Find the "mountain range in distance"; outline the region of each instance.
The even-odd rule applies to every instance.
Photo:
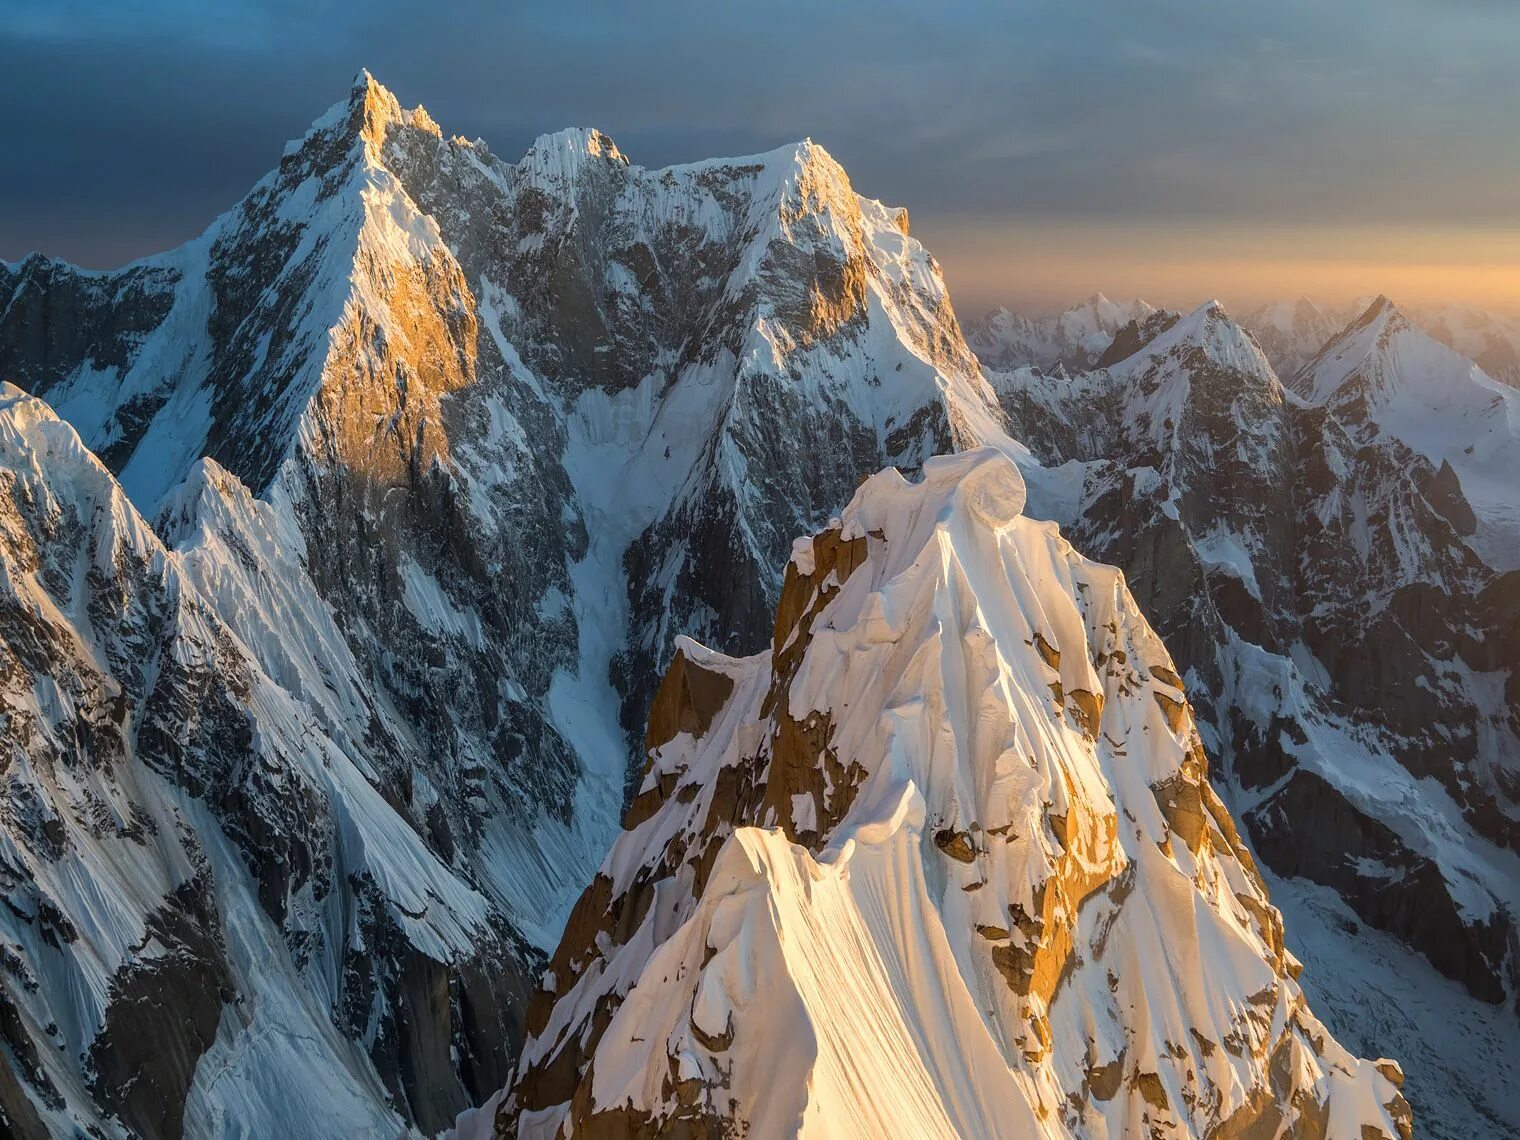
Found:
[[[1022,366],[1079,370],[1094,365],[1122,327],[1157,310],[1144,300],[1114,301],[1097,292],[1081,303],[1052,316],[1020,313],[1001,306],[968,323],[965,334],[985,366],[1005,370]],[[1367,295],[1343,304],[1322,305],[1304,295],[1295,300],[1269,302],[1245,313],[1239,321],[1257,341],[1280,376],[1292,377],[1330,340],[1377,299]],[[1403,311],[1426,333],[1479,365],[1487,374],[1512,386],[1520,386],[1520,317],[1467,304],[1407,307]]]
[[[364,73],[238,204],[183,247],[104,273],[37,255],[0,266],[0,776],[0,1123],[15,1136],[498,1136],[1502,1136],[1520,1126],[1511,1072],[1520,1045],[1520,417],[1515,324],[1474,309],[1404,312],[1381,296],[1342,314],[1300,300],[1237,320],[1214,302],[1185,314],[1095,297],[1053,319],[998,313],[962,329],[940,270],[901,210],[864,197],[816,142],[651,171],[590,128],[540,136],[517,162],[444,130]]]

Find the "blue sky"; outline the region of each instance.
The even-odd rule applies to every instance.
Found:
[[[917,232],[942,259],[963,310],[1001,296],[1033,303],[1099,287],[1179,304],[1211,294],[1251,301],[1270,262],[1285,284],[1354,288],[1348,265],[1416,287],[1444,273],[1478,300],[1501,301],[1509,278],[1520,297],[1520,5],[1510,0],[1349,0],[1289,2],[845,3],[436,4],[377,2],[9,0],[0,8],[0,144],[9,168],[0,180],[0,256],[13,259],[33,248],[105,266],[193,237],[276,162],[281,145],[344,93],[354,71],[366,66],[408,105],[421,101],[448,132],[484,137],[499,155],[515,155],[538,133],[574,123],[601,127],[643,165],[754,151],[810,135],[839,157],[861,192],[909,207]]]

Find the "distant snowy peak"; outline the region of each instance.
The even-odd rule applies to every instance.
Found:
[[[1349,324],[1356,323],[1380,299],[1361,296],[1349,305],[1320,305],[1306,296],[1293,301],[1267,303],[1242,320],[1263,347],[1281,377],[1291,378]],[[1435,339],[1478,364],[1488,375],[1514,387],[1520,387],[1520,319],[1466,303],[1440,306],[1402,307],[1405,317]]]
[[[1275,383],[1276,376],[1263,350],[1249,332],[1233,319],[1218,301],[1210,300],[1169,325],[1133,355],[1109,367],[1116,375],[1131,376],[1151,371],[1164,363],[1199,357],[1216,366],[1254,377],[1263,383]]]
[[[967,341],[986,367],[1004,371],[1026,366],[1050,369],[1059,366],[1073,372],[1090,368],[1109,346],[1117,332],[1132,321],[1143,321],[1158,310],[1141,299],[1120,304],[1097,292],[1081,303],[1053,317],[1030,317],[1012,313],[1004,306],[968,326]]]
[[[1520,486],[1520,391],[1492,378],[1472,361],[1428,335],[1386,297],[1379,297],[1305,367],[1293,383],[1300,396],[1328,408],[1365,439],[1376,435],[1395,439],[1436,466],[1449,466],[1458,484],[1455,494],[1470,503],[1479,523],[1473,543],[1488,563],[1501,571],[1520,567],[1520,509],[1515,502],[1515,488]]]
[[[1397,1065],[1359,1060],[1337,1044],[1308,1008],[1275,910],[1227,812],[1211,790],[1191,711],[1172,662],[1115,570],[1081,559],[1051,525],[1020,517],[1026,486],[1004,454],[988,449],[928,461],[916,485],[890,470],[867,480],[835,525],[799,545],[786,575],[770,651],[738,660],[683,640],[651,712],[646,773],[622,834],[575,911],[531,1014],[522,1076],[497,1125],[501,1134],[530,1138],[597,1134],[911,1137],[1304,1134],[1335,1120],[1339,1136],[1410,1136]]]
[[[1339,329],[1341,324],[1308,297],[1301,297],[1294,301],[1271,303],[1246,316],[1242,322],[1261,346],[1279,376],[1292,377],[1306,362],[1312,358]]]
[[[1112,335],[1118,328],[1132,320],[1143,319],[1157,310],[1142,299],[1122,303],[1113,301],[1100,292],[1091,295],[1079,305],[1065,311],[1056,318],[1057,326],[1063,336],[1074,341],[1100,334]]]
[[[1508,409],[1516,398],[1470,359],[1435,339],[1384,295],[1379,297],[1322,349],[1292,383],[1301,396],[1316,403],[1329,403],[1344,411],[1362,412],[1408,399],[1433,401],[1432,411],[1461,410],[1476,391],[1487,393],[1482,405]]]
[[[1432,336],[1474,361],[1490,375],[1520,389],[1520,318],[1492,312],[1472,305],[1453,304],[1442,307],[1418,310],[1415,317]]]

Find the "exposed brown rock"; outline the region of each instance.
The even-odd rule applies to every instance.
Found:
[[[104,1028],[91,1047],[94,1091],[100,1102],[128,1122],[136,1134],[148,1140],[175,1140],[181,1133],[185,1098],[199,1060],[214,1039],[224,1003],[234,997],[218,926],[209,874],[183,883],[147,921],[143,943],[160,942],[165,952],[133,960],[112,979]]]
[[[813,572],[805,575],[800,572],[795,562],[788,562],[776,611],[772,647],[778,674],[785,672],[784,661],[792,659],[799,663],[803,645],[795,644],[787,651],[787,644],[793,633],[806,624],[821,610],[837,589],[866,559],[867,541],[864,536],[845,540],[837,526],[815,535],[812,540]]]
[[[1153,692],[1153,696],[1158,706],[1162,711],[1168,724],[1174,732],[1181,732],[1185,723],[1187,707],[1185,701],[1177,701],[1159,692]]]
[[[959,862],[969,864],[975,861],[976,853],[968,832],[951,829],[941,829],[935,833],[934,840],[939,849],[951,858]]]
[[[1155,678],[1163,683],[1180,690],[1184,690],[1184,685],[1180,677],[1170,668],[1166,666],[1153,664],[1148,666],[1149,671]]]
[[[646,752],[653,752],[680,733],[688,733],[697,738],[703,736],[732,693],[733,680],[722,673],[703,668],[690,660],[684,652],[678,649],[657,691],[650,711],[645,743]]]
[[[1100,1101],[1111,1101],[1121,1087],[1124,1067],[1125,1051],[1121,1052],[1117,1058],[1105,1065],[1089,1068],[1086,1075],[1088,1089],[1092,1097]]]
[[[1208,818],[1205,813],[1202,789],[1197,782],[1180,773],[1152,788],[1157,803],[1167,821],[1170,831],[1180,836],[1194,855],[1198,855],[1207,832]]]
[[[1145,1102],[1156,1109],[1169,1110],[1169,1103],[1165,1088],[1157,1073],[1137,1073],[1132,1080],[1133,1086],[1137,1088]]]
[[[1104,700],[1102,695],[1082,689],[1074,689],[1068,695],[1072,706],[1070,710],[1073,717],[1089,740],[1097,740]]]

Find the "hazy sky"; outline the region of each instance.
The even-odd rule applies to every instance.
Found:
[[[104,267],[189,239],[276,163],[283,143],[344,93],[356,69],[365,65],[408,106],[421,101],[448,132],[485,138],[499,155],[515,156],[540,132],[574,124],[601,127],[644,166],[760,150],[810,135],[842,161],[860,192],[909,208],[915,232],[942,261],[963,316],[997,299],[1039,308],[1096,290],[1181,306],[1214,295],[1235,306],[1305,291],[1333,301],[1380,290],[1410,302],[1459,298],[1520,309],[1520,0],[1118,0],[1007,4],[885,3],[334,3],[327,0],[4,0],[0,7],[0,257],[15,258],[34,248]]]

